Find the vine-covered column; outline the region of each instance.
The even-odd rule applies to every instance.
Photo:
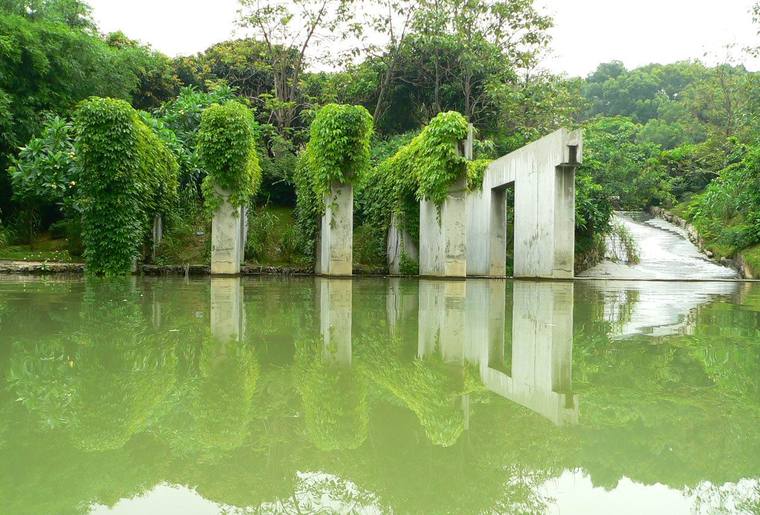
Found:
[[[373,119],[363,106],[328,104],[319,110],[311,126],[310,140],[300,160],[296,176],[299,222],[308,237],[313,237],[316,242],[316,273],[331,276],[352,276],[353,260],[353,184],[369,168],[370,154],[370,143],[373,131]]]
[[[206,209],[213,215],[212,226],[211,274],[235,275],[240,273],[240,265],[244,258],[243,217],[243,208],[257,191],[261,182],[261,171],[256,152],[253,114],[246,106],[234,101],[230,101],[222,105],[214,104],[203,112],[198,138],[198,153],[207,173],[203,186]]]
[[[82,239],[85,247],[84,254],[88,273],[107,276],[123,275],[133,270],[136,260],[140,257],[143,241],[149,232],[156,215],[168,212],[176,199],[178,166],[175,157],[154,132],[140,118],[137,112],[125,101],[92,97],[82,103],[75,114],[75,124],[78,135],[76,149],[81,171]]]

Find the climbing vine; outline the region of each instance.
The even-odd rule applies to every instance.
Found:
[[[203,111],[197,142],[197,153],[207,173],[202,185],[206,208],[209,213],[216,211],[224,200],[219,191],[229,192],[229,203],[237,208],[246,205],[251,197],[257,193],[261,183],[261,170],[257,156],[253,115],[247,107],[236,101],[229,101],[223,104],[215,104]]]
[[[458,149],[458,144],[467,137],[468,124],[464,116],[456,112],[446,112],[438,114],[421,133],[374,169],[365,182],[360,202],[362,213],[369,224],[387,230],[392,216],[396,216],[399,224],[416,240],[419,236],[419,201],[424,199],[442,205],[447,196],[450,185],[463,177],[467,178],[467,186],[470,190],[481,188],[484,174],[490,161],[486,160],[468,161]]]
[[[310,140],[300,157],[294,175],[297,197],[296,212],[305,254],[310,255],[317,237],[318,220],[324,211],[324,198],[330,191],[331,183],[351,183],[361,179],[369,169],[370,161],[370,145],[374,129],[373,118],[363,106],[328,104],[321,108],[317,113],[310,130]]]
[[[139,254],[141,244],[154,214],[168,212],[176,200],[178,167],[175,157],[153,131],[143,123],[134,109],[125,101],[93,97],[81,103],[74,117],[77,136],[76,153],[81,172],[80,185],[80,208],[82,212],[82,239],[85,247],[84,254],[88,272],[98,275],[121,275],[129,272],[133,261]]]

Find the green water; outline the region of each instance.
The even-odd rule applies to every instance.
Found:
[[[760,509],[760,285],[718,283],[549,282],[278,279],[127,280],[118,282],[0,277],[0,514],[139,513],[757,513]]]

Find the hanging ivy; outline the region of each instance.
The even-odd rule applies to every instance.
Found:
[[[197,151],[201,162],[207,173],[202,186],[207,212],[212,213],[218,209],[224,200],[221,193],[229,194],[229,203],[235,207],[243,207],[257,192],[261,183],[261,170],[257,156],[253,113],[246,107],[237,101],[229,101],[223,104],[215,104],[203,111],[197,142]]]
[[[332,183],[348,184],[360,180],[368,172],[370,161],[370,145],[374,129],[373,118],[363,106],[328,104],[320,109],[311,125],[310,140],[300,157],[294,175],[297,197],[297,206],[296,210],[303,250],[306,255],[311,255],[317,237],[319,218],[324,212],[324,197],[329,194]]]
[[[178,164],[172,153],[153,131],[143,123],[135,110],[125,101],[93,97],[81,103],[74,116],[77,137],[76,146],[77,159],[81,170],[80,187],[82,219],[82,239],[85,247],[84,255],[89,273],[110,276],[128,273],[135,258],[139,256],[141,245],[155,214],[168,213],[176,201]]]

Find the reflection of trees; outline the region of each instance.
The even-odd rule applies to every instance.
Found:
[[[400,338],[386,336],[378,338],[364,337],[360,339],[363,372],[372,382],[383,387],[406,405],[417,417],[432,443],[446,447],[453,445],[464,430],[464,414],[462,408],[462,395],[482,390],[477,371],[474,366],[460,363],[452,364],[444,362],[439,353],[410,360],[403,358],[403,350]]]
[[[297,295],[284,312],[266,300],[271,291],[248,289],[247,342],[218,342],[209,335],[207,284],[188,285],[180,298],[164,283],[102,287],[89,282],[84,298],[74,294],[76,316],[54,322],[60,330],[42,332],[27,340],[17,327],[7,360],[6,391],[0,394],[0,461],[18,465],[0,468],[0,497],[8,513],[77,513],[93,501],[106,504],[150,489],[161,482],[190,485],[206,498],[234,506],[306,511],[323,494],[349,507],[376,504],[386,511],[453,513],[484,512],[543,512],[547,506],[538,486],[567,469],[584,469],[598,486],[614,487],[623,475],[644,483],[694,488],[707,479],[717,484],[760,475],[758,425],[760,418],[758,311],[733,309],[719,302],[699,310],[693,335],[609,341],[609,325],[576,303],[573,375],[575,389],[583,398],[579,427],[559,428],[535,413],[481,390],[476,370],[432,356],[417,357],[415,323],[397,327],[394,338],[376,306],[354,317],[353,368],[340,367],[313,338],[317,333],[312,294]],[[151,317],[151,302],[163,302],[159,323]],[[257,313],[265,318],[265,331],[255,334]],[[24,322],[40,324],[44,311]],[[461,401],[469,393],[469,412]]]
[[[301,396],[307,435],[318,449],[326,451],[342,449],[357,449],[367,437],[368,419],[367,390],[363,378],[352,368],[334,363],[326,355],[320,338],[297,342],[294,369],[296,386]]]

